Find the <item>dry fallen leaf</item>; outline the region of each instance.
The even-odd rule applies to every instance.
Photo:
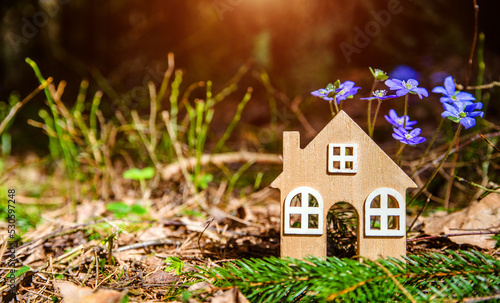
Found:
[[[180,279],[176,276],[171,275],[166,272],[161,270],[158,270],[146,277],[145,282],[145,283],[152,284],[168,284],[173,283],[179,280]]]
[[[76,213],[77,215],[77,223],[80,224],[87,222],[94,218],[103,214],[106,210],[104,202],[102,200],[94,201],[85,200],[80,204],[77,207]]]
[[[163,239],[166,238],[168,233],[168,229],[162,226],[152,226],[139,235],[138,238],[139,241],[151,241],[159,239]]]
[[[110,290],[98,290],[95,292],[90,288],[80,287],[69,282],[57,282],[56,285],[59,289],[65,303],[121,303],[127,292],[122,292],[122,293]]]
[[[225,291],[223,294],[216,296],[212,299],[212,303],[250,303],[250,302],[241,292],[238,288],[232,288],[232,289]]]
[[[468,207],[456,212],[449,214],[441,212],[423,219],[425,225],[423,230],[426,234],[433,235],[468,233],[486,231],[500,231],[500,194],[490,194],[480,201],[473,204]],[[469,244],[478,246],[485,249],[493,249],[495,245],[496,241],[491,239],[492,233],[485,235],[478,235],[456,236],[448,238],[452,241],[459,244]]]

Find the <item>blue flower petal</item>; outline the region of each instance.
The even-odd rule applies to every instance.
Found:
[[[409,91],[408,89],[404,88],[402,89],[400,89],[396,91],[396,95],[399,97],[406,95]]]
[[[409,134],[413,137],[418,137],[420,135],[421,131],[421,129],[420,128],[416,128],[412,130],[411,130]]]
[[[449,97],[441,97],[440,100],[440,102],[445,103],[453,103],[454,101]]]
[[[448,95],[448,93],[444,87],[440,86],[437,86],[432,89],[433,94],[434,93],[442,93],[440,94]]]
[[[424,88],[414,88],[413,91],[417,93],[419,96],[421,100],[423,98],[419,95],[422,95],[426,97],[428,97],[428,91]]]
[[[389,111],[389,115],[391,119],[396,120],[398,117],[399,119],[399,117],[394,109],[392,109]]]
[[[408,79],[407,83],[409,83],[413,86],[418,86],[419,82],[417,80],[413,79]]]
[[[471,94],[466,92],[465,92],[459,92],[456,96],[457,99],[461,101],[473,101],[477,99]]]
[[[456,117],[456,114],[453,113],[448,111],[443,111],[445,112],[442,112],[441,116],[444,118],[451,116]]]
[[[452,115],[456,116],[457,114],[458,116],[459,112],[455,104],[443,103],[443,108],[448,112],[453,113]]]
[[[394,134],[395,133],[400,136],[404,137],[404,135],[408,132],[402,128],[395,128],[394,130]]]
[[[394,133],[392,135],[394,139],[398,140],[399,141],[406,139],[402,136],[398,134]]]
[[[387,86],[392,90],[393,90],[397,89],[402,88],[402,81],[398,79],[389,79],[384,82],[386,86]]]
[[[454,95],[456,88],[454,81],[452,76],[448,76],[445,80],[444,83],[445,88],[447,92],[447,95],[451,96]]]
[[[426,138],[422,137],[419,137],[412,139],[412,144],[418,144],[422,143],[426,141]]]
[[[465,117],[460,120],[460,124],[462,124],[466,130],[467,129],[468,129],[475,126],[476,124],[476,123],[475,119],[469,117]]]
[[[474,118],[479,117],[483,118],[482,117],[484,116],[484,112],[480,111],[474,111],[476,112],[472,112],[468,114],[468,117]]]
[[[473,103],[471,104],[466,105],[463,111],[469,113],[474,111],[479,104],[482,108],[482,104],[480,103]]]

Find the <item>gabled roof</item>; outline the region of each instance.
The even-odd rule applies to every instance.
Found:
[[[353,139],[359,144],[369,147],[370,154],[370,158],[374,158],[379,161],[384,173],[391,174],[391,178],[395,179],[399,185],[403,185],[407,188],[416,188],[417,186],[399,166],[371,139],[347,113],[340,111],[319,133],[302,151],[308,154],[315,148],[320,152],[324,152],[325,145],[329,143],[353,143]],[[283,159],[284,163],[283,172],[272,182],[270,186],[276,188],[283,188],[281,183],[285,173],[291,173],[285,169],[286,161],[290,161],[288,165],[295,165],[293,159],[286,159],[287,155],[286,150],[292,148],[300,149],[300,145],[298,136],[298,132],[284,132]],[[358,174],[362,174],[364,171],[358,171]],[[324,157],[321,153],[318,157]],[[370,161],[370,159],[366,159],[363,161]],[[360,153],[359,156],[360,158],[363,153]]]

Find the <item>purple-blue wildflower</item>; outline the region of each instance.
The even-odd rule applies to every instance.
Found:
[[[385,84],[392,90],[396,90],[396,95],[399,97],[403,96],[409,93],[416,94],[418,95],[420,99],[424,98],[422,96],[428,97],[428,91],[424,88],[419,88],[418,85],[418,81],[414,79],[410,79],[406,81],[397,79],[393,78],[395,79],[390,79],[385,81]]]
[[[386,115],[384,116],[387,121],[396,128],[403,128],[404,124],[404,116],[399,117],[394,109],[389,110],[389,116]],[[405,129],[410,131],[413,127],[417,122],[418,121],[410,121],[410,120],[409,116],[406,116],[406,124]]]
[[[322,88],[315,91],[311,92],[311,95],[321,98],[327,101],[334,101],[335,89]]]
[[[402,143],[410,145],[414,145],[425,142],[427,138],[421,137],[419,137],[421,130],[420,128],[416,128],[410,131],[407,130],[401,127],[402,128],[394,128],[394,132],[392,135],[394,138]]]
[[[437,86],[433,88],[432,92],[436,93],[440,93],[444,95],[444,96],[440,98],[440,101],[444,103],[463,102],[468,104],[472,103],[475,99],[472,94],[456,90],[456,86],[454,80],[452,76],[448,76],[444,81],[444,87],[441,86]]]
[[[320,98],[327,101],[332,101],[335,93],[335,90],[333,89],[320,88],[320,89],[314,91],[310,94],[316,97]]]
[[[391,95],[387,96],[387,91],[385,90],[378,90],[373,92],[373,96],[364,98],[360,98],[360,100],[373,100],[377,99],[378,100],[383,101],[387,99],[397,98],[399,96],[395,95]]]
[[[465,127],[466,130],[476,125],[475,117],[484,117],[484,111],[475,111],[482,109],[483,104],[481,102],[473,103],[463,102],[457,101],[459,102],[447,103],[442,103],[445,110],[441,115],[444,118],[448,118],[454,122],[459,123]]]
[[[353,97],[361,87],[354,87],[355,83],[351,81],[345,81],[344,83],[340,84],[339,88],[335,90],[335,94],[334,98],[338,105],[341,101],[342,101]]]

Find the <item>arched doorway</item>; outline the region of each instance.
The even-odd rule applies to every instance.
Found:
[[[355,208],[347,202],[342,201],[334,204],[329,210],[326,217],[327,221],[327,257],[333,256],[341,258],[350,258],[356,256],[358,250],[357,235],[359,231],[359,217]]]

